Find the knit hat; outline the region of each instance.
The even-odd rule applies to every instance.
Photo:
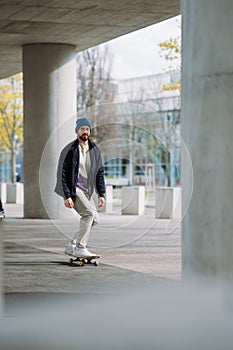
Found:
[[[77,132],[78,131],[80,127],[84,126],[88,126],[90,129],[90,133],[92,130],[92,125],[90,121],[86,118],[79,118],[81,119],[77,119],[76,123],[75,132],[76,134]]]

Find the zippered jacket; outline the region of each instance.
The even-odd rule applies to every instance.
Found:
[[[64,199],[71,198],[74,200],[76,195],[76,188],[78,176],[79,166],[79,150],[78,145],[79,143],[77,139],[66,146],[61,152],[59,159],[57,171],[57,181],[56,186],[54,191],[60,196],[64,198]],[[87,193],[89,198],[93,195],[94,188],[100,197],[104,197],[105,195],[104,166],[103,168],[101,153],[99,149],[95,143],[89,140],[88,139],[89,144],[90,160],[91,164],[90,169],[88,176],[88,186]]]

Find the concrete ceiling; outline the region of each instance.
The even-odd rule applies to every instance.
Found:
[[[0,77],[6,77],[16,73],[22,71],[22,45],[28,43],[66,43],[76,45],[78,51],[94,46],[125,34],[159,22],[163,20],[179,14],[179,0],[24,0],[20,1],[14,0],[0,0]]]

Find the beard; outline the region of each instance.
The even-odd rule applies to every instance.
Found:
[[[84,135],[79,136],[79,139],[84,142],[88,140],[89,138],[90,137],[86,134],[82,134]]]

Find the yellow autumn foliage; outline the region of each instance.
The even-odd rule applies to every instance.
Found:
[[[181,82],[179,81],[175,83],[165,84],[163,84],[162,89],[165,91],[177,90],[181,91]]]
[[[178,38],[173,38],[171,37],[170,39],[163,42],[159,43],[159,47],[161,48],[161,55],[165,57],[166,60],[170,60],[179,59],[181,51],[180,44],[180,42]]]
[[[169,39],[164,41],[159,44],[160,50],[161,48],[160,55],[163,57],[168,61],[171,61],[176,64],[176,67],[171,69],[172,70],[177,69],[175,70],[180,70],[181,50],[181,45],[180,40],[177,36],[177,38],[172,38],[172,37]],[[178,81],[177,82],[173,82],[169,84],[163,84],[162,88],[164,91],[173,90],[177,90],[181,91],[181,83],[182,82]]]
[[[20,73],[9,78],[0,80],[0,151],[8,150],[11,152],[16,152],[22,147],[23,143],[23,91],[22,74]],[[17,143],[17,149],[15,148]]]

